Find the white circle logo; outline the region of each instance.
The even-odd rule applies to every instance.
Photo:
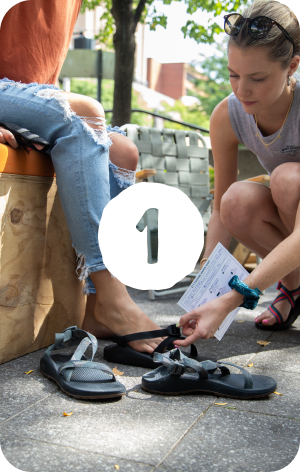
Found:
[[[204,241],[204,234],[202,218],[197,208],[181,190],[161,184],[153,183],[139,183],[128,188],[116,197],[105,207],[99,227],[99,241],[104,263],[110,272],[125,285],[142,290],[161,290],[171,287],[181,280],[193,270],[202,250]],[[147,227],[141,232],[135,227],[149,208],[158,210],[158,263],[148,264],[148,256],[149,232]]]

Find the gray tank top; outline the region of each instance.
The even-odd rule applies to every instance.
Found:
[[[228,105],[229,117],[236,136],[240,143],[245,145],[249,149],[256,154],[260,162],[269,174],[279,165],[286,162],[300,162],[300,137],[299,133],[300,123],[299,115],[300,95],[300,82],[297,80],[294,93],[294,100],[290,111],[281,134],[281,138],[276,140],[270,147],[266,148],[256,136],[256,124],[253,115],[247,114],[244,110],[242,105],[233,93],[229,96]],[[264,138],[259,130],[259,133],[266,145],[271,142],[277,137],[279,130],[274,134]]]

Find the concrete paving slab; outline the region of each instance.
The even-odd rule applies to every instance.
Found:
[[[300,375],[300,346],[296,344],[292,344],[277,342],[272,341],[272,337],[270,340],[270,344],[262,348],[260,352],[255,356],[254,365],[257,368],[269,370],[270,369],[278,371],[294,372]]]
[[[211,407],[188,433],[164,461],[161,466],[171,470],[175,468],[186,471],[209,472],[271,472],[278,471],[289,464],[294,458],[298,452],[300,440],[300,422],[294,420],[279,418],[252,413],[216,407]]]
[[[52,472],[56,470],[66,472],[82,471],[87,472],[93,472],[97,471],[106,472],[112,472],[118,469],[114,466],[119,466],[120,472],[126,471],[131,472],[150,472],[153,466],[138,462],[126,461],[116,457],[103,455],[100,451],[88,452],[69,447],[63,447],[59,445],[48,444],[48,443],[15,436],[0,437],[2,451],[7,460],[15,467],[23,471],[30,472]]]
[[[177,403],[156,401],[145,395],[137,398],[126,397],[120,401],[92,402],[80,401],[67,397],[62,393],[57,393],[39,404],[5,423],[3,427],[3,434],[12,435],[17,431],[19,436],[36,440],[42,439],[48,443],[66,447],[70,447],[92,452],[98,451],[105,455],[110,455],[131,461],[138,461],[152,465],[156,465],[167,453],[190,426],[211,403],[211,399],[203,403],[189,403],[188,408],[188,415],[185,408],[178,408]],[[73,412],[72,416],[64,417],[63,412]]]
[[[165,467],[155,467],[157,468],[153,469],[153,472],[182,472],[182,469],[180,469],[172,467],[173,468]]]
[[[292,373],[268,370],[268,371],[252,368],[246,368],[250,373],[256,375],[266,375],[275,379],[277,383],[277,387],[276,391],[283,395],[272,394],[269,396],[264,398],[253,400],[240,400],[220,397],[213,402],[216,403],[227,403],[227,405],[219,408],[236,407],[238,410],[256,412],[266,415],[271,415],[296,419],[299,421],[299,428],[300,426],[300,404],[299,400],[300,384],[300,375]]]
[[[1,366],[0,374],[1,378],[0,387],[0,423],[3,421],[27,408],[56,391],[55,386],[46,379],[39,371],[39,359],[45,350],[38,354],[30,354],[14,361],[11,361]],[[35,370],[30,374],[24,374],[30,370]]]
[[[300,320],[298,321],[297,319],[297,322],[293,325],[293,327],[285,331],[273,332],[269,340],[275,342],[287,343],[292,344],[292,343],[299,344],[300,344]],[[296,323],[299,325],[297,328]]]
[[[4,370],[6,370],[10,368],[14,369],[18,368],[26,370],[30,370],[33,368],[32,365],[36,366],[39,365],[39,361],[41,356],[43,355],[47,348],[43,348],[43,349],[38,350],[15,359],[0,365],[0,373]]]
[[[225,335],[223,339],[219,342],[216,338],[212,338],[205,340],[200,340],[195,343],[201,355],[213,355],[219,360],[227,360],[242,366],[249,362],[253,357],[256,354],[260,351],[261,346],[257,344],[257,340],[251,337],[247,338]]]

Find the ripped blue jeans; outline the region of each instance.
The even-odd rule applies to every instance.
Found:
[[[89,118],[77,116],[72,110],[64,92],[52,85],[31,83],[24,84],[3,78],[0,82],[0,122],[13,123],[25,128],[40,136],[50,143],[50,147],[47,153],[51,156],[55,170],[59,195],[78,260],[78,270],[80,280],[85,280],[85,290],[87,294],[96,292],[90,277],[90,273],[106,269],[98,242],[98,230],[103,211],[108,202],[124,189],[134,183],[134,172],[115,166],[109,159],[109,148],[112,142],[109,136],[111,132],[118,132],[124,134],[119,128],[105,127],[103,118]],[[103,125],[101,130],[92,128],[89,124]]]

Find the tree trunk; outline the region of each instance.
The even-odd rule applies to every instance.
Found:
[[[131,118],[131,106],[132,86],[134,70],[135,52],[136,47],[135,40],[136,21],[134,17],[132,6],[133,0],[113,0],[112,14],[115,20],[116,27],[116,31],[113,38],[115,50],[115,74],[114,97],[112,126],[120,126],[130,122]]]

